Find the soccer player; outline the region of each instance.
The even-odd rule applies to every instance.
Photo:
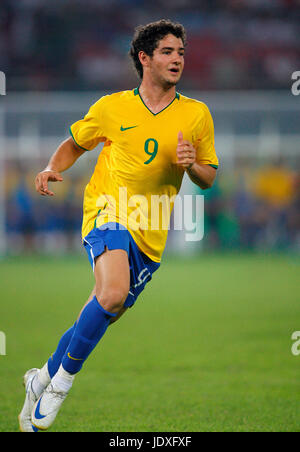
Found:
[[[41,369],[31,369],[23,376],[26,392],[25,402],[19,417],[21,431],[46,430],[51,426],[72,385],[75,376],[105,333],[109,325],[118,319],[135,301],[160,264],[167,237],[167,228],[153,226],[153,218],[157,220],[152,202],[153,196],[166,197],[173,201],[180,188],[185,171],[192,181],[203,189],[211,187],[215,178],[218,161],[214,147],[214,130],[212,118],[206,104],[176,93],[176,86],[183,72],[186,35],[183,25],[164,20],[137,27],[131,45],[130,54],[142,83],[137,88],[104,96],[91,106],[86,116],[70,127],[71,137],[62,143],[50,159],[47,167],[37,175],[35,182],[37,192],[43,196],[54,196],[47,183],[62,181],[61,173],[71,167],[82,154],[95,148],[101,142],[105,143],[91,179],[86,188],[84,196],[82,234],[84,245],[94,272],[95,285],[87,301],[73,326],[63,334],[54,353]],[[171,209],[167,213],[169,221]]]

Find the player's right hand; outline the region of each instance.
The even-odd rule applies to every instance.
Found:
[[[50,181],[52,182],[63,181],[63,179],[59,172],[54,171],[50,170],[45,170],[37,174],[35,181],[35,184],[36,190],[40,195],[45,196],[54,196],[54,193],[48,189],[48,182]]]

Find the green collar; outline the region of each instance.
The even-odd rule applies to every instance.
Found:
[[[139,95],[140,98],[145,107],[147,108],[149,112],[153,114],[155,116],[159,114],[169,107],[176,99],[178,100],[180,99],[180,95],[177,91],[173,100],[167,106],[157,113],[153,113],[147,106],[144,102],[141,96],[139,91],[139,87],[136,87],[133,92],[135,96]]]

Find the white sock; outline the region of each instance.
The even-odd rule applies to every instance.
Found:
[[[50,376],[48,372],[48,369],[47,362],[37,373],[35,377],[33,378],[32,383],[32,388],[35,394],[39,397],[50,382],[51,380]]]
[[[71,374],[68,372],[60,365],[60,366],[57,372],[51,381],[52,384],[54,389],[59,392],[68,392],[72,386],[75,375]]]

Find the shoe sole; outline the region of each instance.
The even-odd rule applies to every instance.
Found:
[[[37,429],[43,431],[45,431],[49,429],[50,427],[45,428],[45,427],[38,426],[36,425],[32,422],[32,426]]]

